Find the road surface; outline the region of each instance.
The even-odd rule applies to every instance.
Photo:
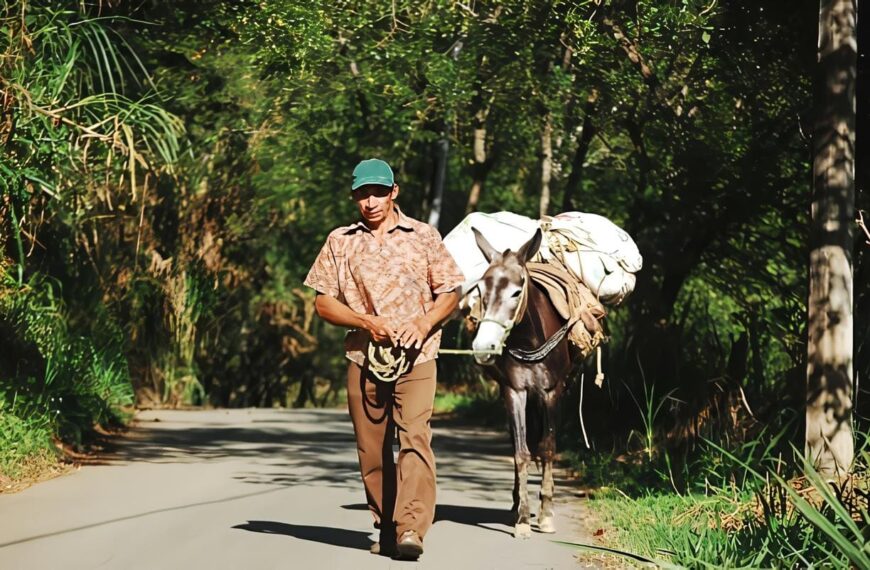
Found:
[[[535,534],[530,540],[514,540],[508,512],[513,481],[511,451],[506,434],[451,422],[433,422],[438,475],[438,503],[435,523],[426,537],[424,554],[418,562],[395,561],[368,553],[373,531],[364,500],[350,421],[345,410],[236,409],[230,410],[140,412],[132,430],[120,440],[111,453],[69,475],[41,483],[14,495],[0,495],[0,569],[286,569],[331,568],[346,569],[423,568],[442,569],[583,568],[575,550],[553,540],[590,542],[583,527],[584,502],[557,471],[557,534]],[[536,497],[540,478],[533,474],[530,487]]]

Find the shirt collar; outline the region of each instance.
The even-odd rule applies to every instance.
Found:
[[[398,228],[408,231],[413,231],[413,226],[411,222],[411,219],[404,214],[399,207],[398,204],[394,204],[394,208],[398,216],[396,225],[388,229],[388,234]],[[349,234],[360,230],[368,232],[371,232],[370,228],[361,220],[358,221],[350,225],[345,233]]]

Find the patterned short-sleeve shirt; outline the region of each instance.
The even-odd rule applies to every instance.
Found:
[[[393,328],[398,328],[400,324],[419,317],[431,310],[436,295],[458,288],[464,280],[462,272],[444,245],[438,232],[431,226],[406,216],[396,207],[398,222],[378,239],[362,221],[332,230],[303,283],[322,294],[336,298],[357,313],[384,316]],[[346,334],[345,345],[348,358],[360,365],[364,365],[364,354],[369,338],[368,331],[353,329]],[[426,340],[414,364],[419,364],[437,357],[441,334],[439,329]]]

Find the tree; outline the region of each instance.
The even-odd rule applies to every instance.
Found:
[[[806,454],[825,476],[841,476],[849,470],[854,456],[854,444],[852,432],[853,352],[853,282],[852,261],[855,184],[854,180],[856,51],[856,6],[854,0],[822,0],[820,5],[817,104],[814,129],[813,196],[808,316],[807,410],[806,415]]]

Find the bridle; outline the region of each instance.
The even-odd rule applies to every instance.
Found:
[[[484,322],[491,322],[502,328],[504,332],[498,347],[492,351],[472,351],[475,355],[482,354],[500,355],[504,350],[505,344],[511,330],[523,316],[527,308],[528,300],[528,289],[531,276],[528,270],[524,268],[524,279],[519,302],[516,311],[511,319],[506,324],[496,319],[482,318],[478,321],[478,326]],[[509,354],[517,360],[528,362],[537,362],[545,358],[565,337],[576,322],[577,318],[569,320],[540,346],[536,349],[526,350],[516,348],[508,350]]]
[[[485,322],[491,322],[503,329],[503,333],[499,345],[495,350],[489,351],[473,351],[477,354],[489,354],[498,355],[503,352],[505,343],[508,337],[510,332],[523,316],[527,308],[528,302],[528,292],[529,282],[531,278],[527,270],[524,269],[523,282],[521,290],[519,302],[513,316],[506,323],[496,319],[483,317],[477,320],[478,327]],[[481,295],[481,304],[483,301],[483,296]]]

